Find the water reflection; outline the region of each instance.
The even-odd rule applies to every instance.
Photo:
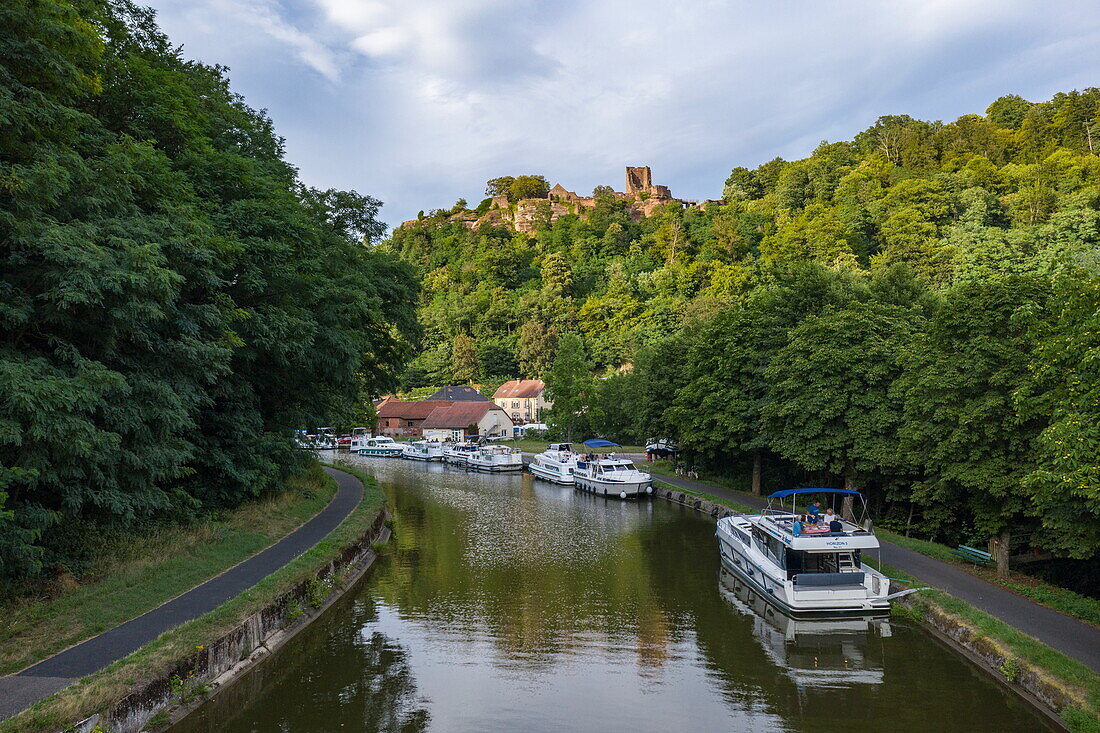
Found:
[[[891,636],[890,620],[857,617],[815,620],[795,619],[782,613],[734,574],[722,567],[720,571],[719,593],[740,613],[752,619],[754,636],[774,665],[788,676],[801,691],[837,689],[853,685],[876,685],[884,682],[883,640]]]
[[[1029,708],[919,630],[905,623],[819,626],[767,614],[730,579],[721,579],[713,523],[696,513],[659,502],[612,501],[519,476],[469,474],[442,466],[357,458],[379,477],[396,520],[393,545],[370,579],[249,680],[234,697],[218,699],[182,731],[225,731],[528,730],[536,731],[761,730],[833,731],[841,727],[906,730],[1035,730],[1043,723]]]

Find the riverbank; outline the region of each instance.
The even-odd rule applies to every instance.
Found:
[[[316,464],[287,483],[287,490],[249,503],[227,514],[185,526],[168,526],[128,538],[126,542],[115,541],[101,551],[83,578],[64,575],[31,597],[14,598],[0,604],[0,676],[11,674],[128,620],[137,617],[230,568],[287,535],[326,506],[336,492],[336,483]]]
[[[942,590],[932,589],[913,594],[895,603],[895,613],[902,613],[922,623],[996,678],[1021,693],[1034,704],[1040,704],[1048,714],[1074,733],[1095,733],[1100,730],[1100,676],[1087,666],[1046,645],[993,616]],[[717,518],[728,510],[744,512],[748,507],[732,500],[685,486],[688,481],[675,477],[676,484],[655,480],[655,498],[679,503]],[[921,587],[921,579],[884,563],[881,569],[894,579],[899,579],[908,586]]]
[[[263,628],[276,629],[297,620],[314,600],[322,599],[339,584],[324,588],[334,564],[381,524],[382,495],[377,483],[367,478],[355,506],[332,531],[268,575],[209,612],[169,630],[123,658],[36,703],[28,709],[0,723],[0,733],[49,733],[97,714],[106,714],[140,700],[139,712],[147,712],[155,724],[158,713],[150,712],[149,701],[162,698],[178,701],[200,698],[209,691],[205,675],[219,666],[211,664],[210,652],[229,636],[235,636],[238,643],[263,641],[240,631],[245,620],[264,618]],[[284,612],[273,615],[268,609],[282,606]],[[203,670],[203,674],[189,675],[186,670]]]

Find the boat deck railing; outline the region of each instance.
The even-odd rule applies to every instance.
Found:
[[[867,536],[873,534],[846,520],[840,519],[842,529],[838,532],[829,531],[823,520],[816,524],[803,523],[800,536],[809,538],[818,537]],[[801,515],[785,513],[783,514],[765,514],[764,518],[776,529],[794,537],[794,521],[801,521]]]

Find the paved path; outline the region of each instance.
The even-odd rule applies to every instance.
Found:
[[[37,701],[106,666],[125,657],[164,632],[210,611],[249,588],[309,549],[335,529],[359,504],[363,496],[363,484],[351,474],[325,467],[326,472],[338,481],[338,489],[331,501],[316,515],[281,540],[232,568],[141,616],[85,641],[12,675],[0,678],[0,720],[10,717]]]
[[[1071,617],[1055,611],[969,573],[958,567],[893,544],[880,540],[882,561],[932,586],[943,590],[1091,668],[1094,672],[1100,672],[1100,630]],[[767,502],[762,498],[677,477],[654,474],[655,480],[724,498],[755,509],[763,508]]]

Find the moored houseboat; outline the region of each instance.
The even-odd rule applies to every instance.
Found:
[[[863,552],[879,548],[877,536],[848,519],[838,518],[830,524],[805,522],[805,516],[794,511],[794,497],[833,494],[863,500],[858,491],[843,489],[787,489],[770,494],[768,508],[760,515],[736,515],[720,519],[716,530],[723,564],[760,593],[762,597],[789,614],[799,616],[866,615],[887,614],[890,608],[889,579],[863,561]],[[785,498],[791,498],[790,510],[782,506]],[[778,499],[780,507],[772,508]]]
[[[401,445],[388,436],[361,437],[358,441],[353,440],[352,451],[364,456],[385,457],[395,457],[403,455],[403,449]]]
[[[476,470],[492,472],[502,472],[521,471],[523,467],[522,454],[514,448],[501,445],[488,445],[480,447],[469,455],[467,459],[467,466]]]
[[[571,443],[551,443],[545,451],[534,456],[527,466],[527,470],[536,477],[540,479],[564,485],[573,485],[576,465],[581,456],[573,450]]]
[[[437,442],[421,440],[407,442],[403,446],[403,451],[402,456],[407,459],[413,460],[430,461],[442,461],[442,444]]]
[[[582,457],[576,464],[574,472],[574,486],[582,490],[599,495],[624,499],[642,498],[652,493],[652,481],[650,475],[636,468],[632,461],[624,457],[616,456],[613,452],[604,454],[590,454]],[[591,450],[621,447],[611,441],[600,439],[592,439],[584,441],[585,446]]]

